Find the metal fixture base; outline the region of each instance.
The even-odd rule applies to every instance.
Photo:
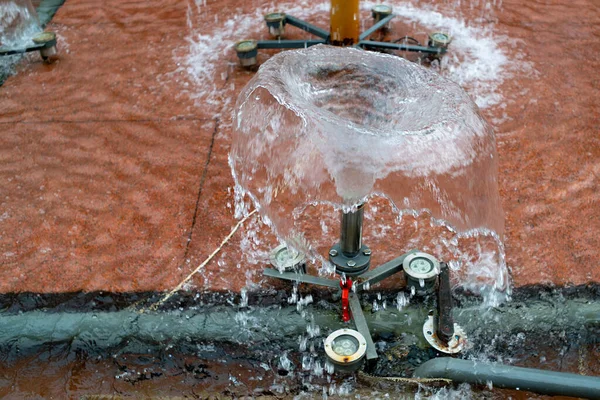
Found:
[[[340,274],[344,273],[348,276],[352,277],[360,275],[367,271],[370,267],[371,255],[371,251],[367,246],[362,245],[357,255],[353,257],[349,257],[343,254],[340,244],[336,243],[329,251],[329,261],[336,266],[336,273]]]
[[[466,334],[458,324],[454,323],[454,334],[447,344],[445,343],[438,337],[434,317],[430,315],[423,326],[423,334],[428,343],[438,351],[448,354],[457,354],[464,348],[467,338]]]

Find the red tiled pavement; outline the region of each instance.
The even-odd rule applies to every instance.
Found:
[[[50,25],[63,39],[59,62],[48,67],[33,56],[0,90],[0,292],[60,292],[82,290],[134,291],[171,289],[214,250],[235,224],[231,175],[226,161],[230,140],[229,115],[225,112],[217,118],[218,108],[189,98],[190,83],[175,61],[186,52],[188,2],[67,0]],[[506,219],[506,251],[515,284],[553,283],[558,285],[600,282],[600,196],[597,190],[600,178],[599,83],[595,69],[600,49],[592,31],[600,19],[600,10],[589,0],[576,0],[570,7],[543,3],[534,10],[514,0],[505,0],[495,28],[513,38],[527,40],[526,54],[538,72],[538,78],[516,77],[502,86],[503,93],[528,90],[535,102],[525,96],[501,109],[485,110],[486,118],[499,117],[504,112],[513,119],[497,125],[501,192]],[[247,264],[239,254],[243,228],[206,270],[194,283],[208,289],[240,289],[246,282],[245,270],[258,271],[263,266]],[[231,65],[236,59],[229,48],[216,65],[223,97],[233,99],[252,74]],[[218,21],[225,20],[225,9],[242,5],[241,1],[209,2],[195,22],[207,33],[220,28]],[[264,250],[275,244],[272,236],[264,235]],[[243,3],[246,13],[255,5]]]

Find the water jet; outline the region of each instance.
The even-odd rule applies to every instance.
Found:
[[[418,250],[410,250],[372,269],[371,264],[374,249],[363,242],[364,212],[373,191],[386,193],[390,201],[417,208],[426,208],[438,218],[448,221],[459,230],[487,227],[501,232],[495,166],[493,134],[478,114],[476,108],[462,90],[426,69],[396,57],[347,48],[318,46],[308,49],[278,54],[265,64],[239,97],[236,115],[236,135],[230,156],[230,161],[236,181],[252,198],[257,208],[288,247],[307,255],[308,259],[326,261],[339,276],[337,280],[282,266],[263,271],[266,276],[296,282],[341,289],[341,317],[344,322],[353,321],[357,331],[366,339],[366,363],[373,367],[378,357],[360,301],[361,292],[403,271],[407,281],[406,289],[413,296],[434,297],[437,308],[423,323],[424,338],[441,353],[457,353],[465,346],[466,334],[453,320],[449,266],[432,255]],[[340,223],[338,241],[328,248],[326,259],[314,251],[316,244],[307,243],[304,232],[285,221],[293,215],[301,216],[308,204],[336,204]],[[475,185],[469,170],[482,176]],[[438,183],[431,192],[432,181]],[[469,190],[478,195],[466,195]]]

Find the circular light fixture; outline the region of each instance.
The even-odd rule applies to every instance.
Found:
[[[49,32],[45,31],[47,32],[41,32],[35,35],[32,39],[34,43],[39,44],[44,44],[56,40],[56,34],[53,32]]]
[[[234,45],[235,50],[242,66],[247,67],[251,67],[257,65],[257,53],[258,55],[257,42],[254,40],[248,39],[246,40],[242,40],[238,42]]]
[[[445,33],[441,32],[433,32],[429,34],[429,46],[434,47],[447,48],[449,44],[450,44],[452,40],[451,36]]]
[[[44,31],[46,32],[41,32],[32,37],[33,42],[38,45],[44,45],[40,49],[40,54],[42,58],[45,62],[51,62],[55,60],[57,55],[56,40],[56,34],[53,32]]]
[[[380,5],[376,5],[371,9],[372,15],[376,22],[386,17],[391,14],[393,10],[391,6],[386,5],[382,4],[378,4]]]
[[[432,293],[435,289],[436,279],[440,272],[440,265],[439,261],[429,254],[421,252],[417,252],[409,255],[403,260],[403,268],[407,282],[407,287],[412,291],[420,295],[424,295]]]
[[[366,353],[367,346],[365,337],[356,330],[348,329],[339,329],[329,335],[324,342],[325,351],[328,359],[335,367],[339,371],[350,372],[359,369]]]
[[[306,259],[305,255],[287,247],[285,244],[281,244],[270,252],[270,261],[273,266],[281,272],[305,272]]]
[[[284,13],[278,12],[274,12],[272,13],[266,14],[264,18],[268,28],[270,35],[276,38],[281,38],[284,34],[286,21],[285,20],[286,17]]]

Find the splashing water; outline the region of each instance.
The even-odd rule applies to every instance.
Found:
[[[234,134],[230,160],[237,188],[250,196],[266,222],[280,238],[293,247],[323,261],[317,249],[324,246],[318,239],[306,237],[308,221],[315,218],[310,209],[320,204],[347,211],[376,196],[388,199],[398,215],[429,213],[434,221],[458,235],[444,245],[459,258],[465,255],[452,250],[461,238],[489,235],[498,240],[498,264],[492,275],[492,286],[503,290],[507,288],[508,274],[496,271],[505,269],[500,241],[504,226],[497,184],[497,164],[494,134],[479,113],[478,108],[461,88],[432,71],[397,57],[351,49],[317,46],[311,48],[278,54],[265,63],[240,95],[234,116]],[[319,227],[315,231],[322,233],[323,217],[317,216]]]
[[[20,48],[26,44],[31,44],[31,37],[42,30],[34,8],[30,0],[0,0],[0,47],[8,49],[16,49]]]
[[[0,48],[10,50],[22,48],[33,43],[31,39],[35,34],[41,31],[41,27],[35,10],[30,0],[0,0]],[[0,57],[0,84],[1,86],[5,78],[13,73],[16,63],[21,59],[22,55],[19,54],[15,55]]]

